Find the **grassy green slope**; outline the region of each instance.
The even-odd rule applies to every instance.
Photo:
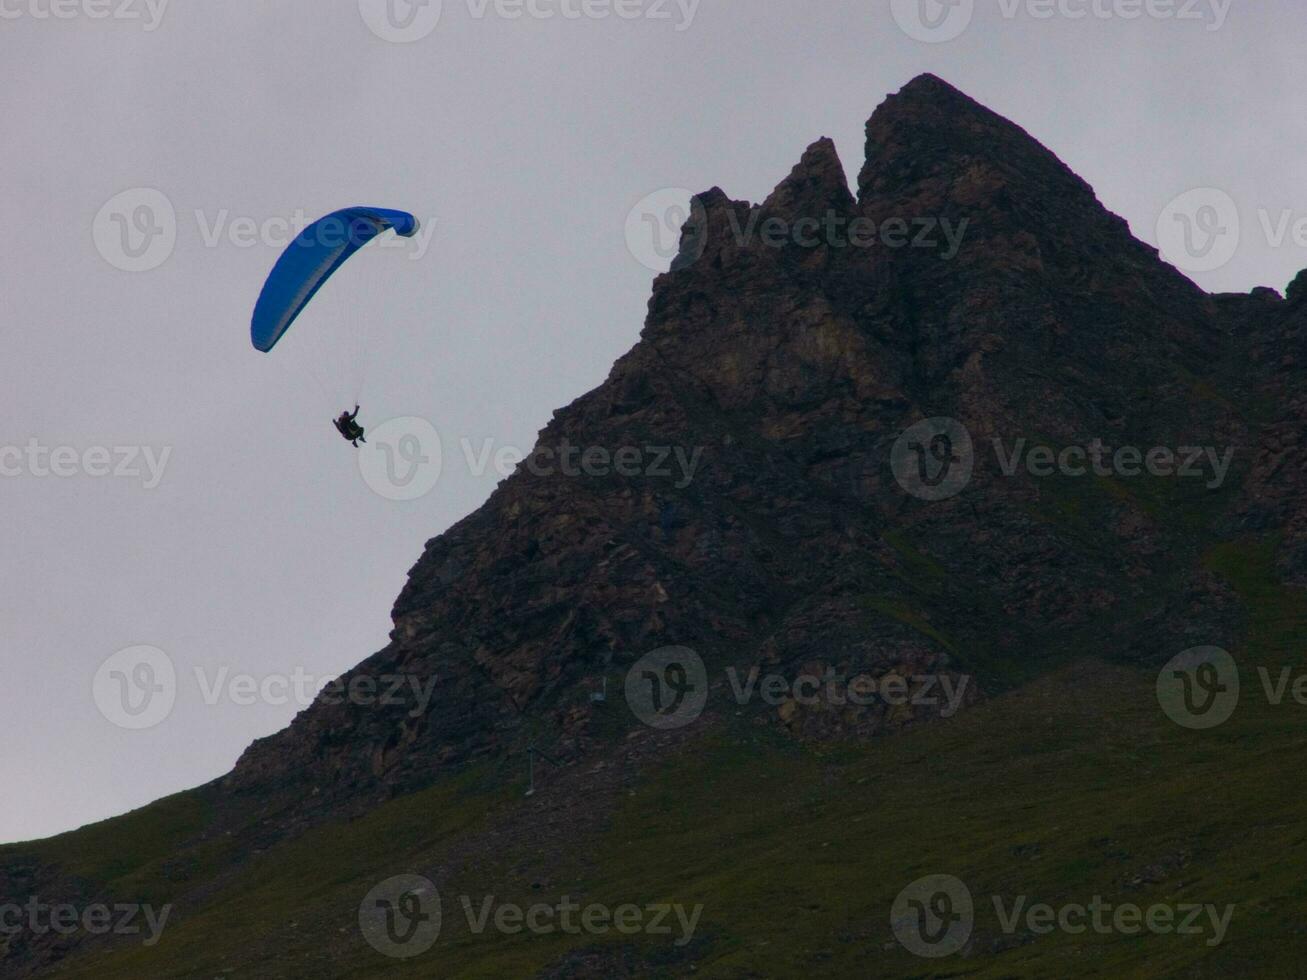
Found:
[[[1307,593],[1280,588],[1273,580],[1270,542],[1223,545],[1208,556],[1208,565],[1232,584],[1251,612],[1248,643],[1237,651],[1244,693],[1230,722],[1198,732],[1177,726],[1158,708],[1155,673],[1084,659],[946,722],[862,744],[799,745],[742,717],[726,720],[693,746],[648,769],[593,831],[507,837],[492,848],[471,844],[490,822],[524,805],[514,789],[482,771],[393,802],[352,823],[322,828],[261,855],[153,948],[129,948],[68,963],[57,975],[77,978],[325,976],[498,977],[532,975],[578,950],[639,959],[641,975],[740,977],[835,976],[1102,977],[1295,976],[1307,912],[1307,820],[1302,813],[1307,706],[1268,703],[1255,668],[1307,670]],[[530,904],[570,896],[586,903],[671,902],[705,906],[694,941],[680,949],[667,937],[472,934],[457,897],[464,894]],[[171,893],[156,855],[204,818],[201,805],[183,795],[125,818],[36,845],[44,856],[158,899]],[[1225,941],[1213,948],[1200,936],[1002,932],[993,896],[1039,902],[1234,903],[1235,912]],[[430,952],[406,963],[382,957],[363,942],[356,927],[359,900],[378,879],[410,870],[436,875],[445,902],[442,935]],[[936,961],[915,957],[893,941],[890,904],[906,884],[933,872],[956,875],[976,898],[976,924],[969,953]],[[527,871],[546,855],[544,885],[534,889]]]

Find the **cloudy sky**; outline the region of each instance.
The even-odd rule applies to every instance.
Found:
[[[674,214],[688,192],[719,185],[734,197],[760,201],[817,136],[833,137],[851,175],[860,168],[863,122],[879,102],[919,72],[933,71],[1024,126],[1084,176],[1145,241],[1190,230],[1192,277],[1213,291],[1284,286],[1307,261],[1307,161],[1298,4],[1176,0],[920,0],[531,0],[448,0],[414,8],[405,0],[281,0],[277,3],[121,0],[0,0],[6,185],[1,195],[4,333],[0,479],[10,535],[0,569],[1,715],[9,743],[0,758],[0,841],[49,836],[222,775],[251,740],[282,728],[300,708],[295,687],[313,689],[385,644],[391,604],[424,542],[482,503],[499,479],[494,453],[530,445],[552,411],[596,385],[637,338],[660,253],[645,216]],[[249,347],[249,312],[290,226],[356,202],[404,208],[423,219],[423,239],[359,255],[270,356]],[[337,436],[328,421],[358,391],[375,441],[362,457]]]

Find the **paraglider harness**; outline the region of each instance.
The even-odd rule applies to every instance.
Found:
[[[333,420],[333,424],[343,437],[357,447],[359,441],[367,442],[364,436],[365,430],[355,421],[360,407],[356,404],[353,413],[343,412],[339,418]]]

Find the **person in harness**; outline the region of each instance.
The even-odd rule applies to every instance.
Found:
[[[333,424],[339,433],[347,440],[357,447],[360,441],[366,443],[364,428],[359,425],[356,420],[360,407],[356,404],[353,413],[343,411],[339,418],[333,419]]]

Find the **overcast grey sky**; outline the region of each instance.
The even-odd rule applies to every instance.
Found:
[[[274,696],[243,705],[236,676],[332,678],[385,644],[390,606],[425,541],[482,503],[500,477],[492,465],[477,473],[461,448],[529,447],[553,410],[598,384],[640,331],[653,272],[637,204],[719,185],[733,197],[760,201],[817,136],[833,136],[851,176],[860,168],[863,122],[888,92],[931,70],[1025,127],[1095,186],[1101,199],[1148,242],[1178,194],[1206,186],[1194,215],[1199,231],[1238,215],[1237,246],[1197,254],[1195,281],[1212,290],[1285,285],[1307,260],[1291,224],[1307,216],[1307,64],[1301,56],[1303,9],[1293,2],[979,0],[950,7],[919,0],[610,0],[534,0],[530,7],[461,0],[420,8],[369,0],[282,0],[278,3],[120,0],[0,0],[6,187],[1,196],[4,337],[0,475],[10,535],[0,578],[3,655],[0,841],[44,836],[127,810],[225,773],[250,741],[285,726],[301,706]],[[422,218],[429,240],[362,254],[271,356],[251,350],[248,315],[280,242],[278,223],[360,202],[408,209]],[[338,405],[317,387],[354,389],[330,366],[349,341],[315,350],[308,337],[341,337],[341,315],[373,330],[361,421],[370,426],[399,415],[428,419],[441,440],[441,475],[426,495],[403,501],[329,427]],[[162,651],[177,674],[170,712],[116,713],[110,695],[125,679],[162,683],[120,650],[145,645]]]

